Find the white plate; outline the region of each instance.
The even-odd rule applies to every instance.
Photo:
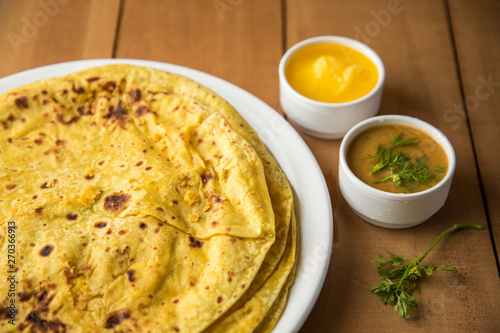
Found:
[[[0,94],[13,88],[39,80],[61,76],[93,67],[111,64],[123,63],[153,68],[183,75],[210,88],[233,105],[254,129],[277,160],[293,188],[297,218],[299,223],[299,255],[296,280],[290,291],[287,306],[274,332],[295,332],[300,329],[313,307],[322,288],[329,264],[332,246],[333,228],[333,217],[329,194],[321,169],[308,147],[298,134],[280,114],[252,94],[226,81],[208,74],[181,66],[151,61],[123,59],[95,59],[61,63],[28,70],[0,79]]]

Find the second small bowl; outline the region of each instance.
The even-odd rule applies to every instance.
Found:
[[[363,120],[376,115],[379,110],[385,76],[385,70],[381,59],[373,50],[366,45],[356,40],[344,37],[334,36],[320,36],[307,39],[296,44],[286,51],[279,64],[279,81],[280,103],[288,118],[303,131],[313,136],[325,139],[341,139],[351,127]],[[285,69],[290,57],[303,48],[315,44],[337,44],[351,48],[365,55],[377,67],[378,77],[375,87],[367,94],[352,101],[340,103],[331,103],[316,101],[297,92],[289,83],[285,74]]]
[[[353,211],[364,220],[372,224],[386,228],[399,229],[413,227],[426,221],[444,205],[448,196],[456,165],[456,159],[454,149],[445,135],[433,126],[419,119],[413,117],[400,115],[385,115],[371,118],[361,122],[352,128],[346,135],[342,141],[339,154],[339,185],[342,194]],[[440,182],[424,191],[412,193],[396,193],[386,192],[375,188],[363,182],[350,169],[346,158],[350,145],[359,134],[366,130],[384,124],[399,124],[414,127],[429,135],[443,148],[448,160],[448,171]]]

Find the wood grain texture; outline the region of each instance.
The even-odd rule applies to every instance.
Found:
[[[374,265],[368,262],[386,249],[407,257],[416,257],[423,253],[441,231],[455,223],[471,221],[487,225],[477,178],[471,142],[466,125],[455,130],[445,118],[445,112],[454,101],[461,100],[460,88],[445,7],[442,2],[388,1],[360,1],[356,2],[289,0],[287,4],[286,27],[287,47],[306,38],[319,35],[340,35],[354,38],[369,45],[381,56],[386,68],[386,81],[380,114],[404,114],[414,116],[433,124],[445,133],[453,144],[457,154],[457,169],[448,202],[437,214],[421,226],[405,230],[387,230],[369,225],[357,217],[350,209],[340,193],[337,182],[339,143],[322,141],[303,135],[320,164],[327,180],[333,201],[335,225],[335,241],[329,273],[317,304],[303,328],[303,332],[382,331],[450,331],[450,327],[484,331],[491,331],[500,327],[498,311],[494,309],[498,302],[494,294],[499,291],[498,274],[487,229],[480,232],[469,231],[459,232],[443,241],[426,260],[440,264],[456,265],[460,272],[455,275],[439,272],[431,279],[425,279],[415,294],[423,303],[411,320],[402,320],[367,290],[378,281]]]
[[[367,289],[378,281],[372,258],[386,249],[406,257],[415,257],[424,252],[440,232],[454,223],[475,222],[486,226],[488,216],[492,227],[492,236],[499,251],[500,220],[499,177],[495,171],[499,161],[489,146],[500,140],[500,117],[497,109],[500,104],[500,45],[500,3],[493,0],[466,1],[361,0],[354,2],[335,0],[209,0],[205,1],[143,0],[0,0],[0,77],[23,70],[62,61],[116,56],[169,62],[208,72],[240,86],[279,110],[277,67],[283,51],[302,39],[320,35],[340,35],[354,38],[369,45],[380,55],[386,66],[386,81],[380,114],[409,114],[435,125],[450,139],[457,153],[457,169],[449,198],[443,209],[421,226],[404,230],[389,230],[373,226],[361,220],[350,209],[339,191],[337,175],[339,141],[325,141],[302,135],[321,165],[330,192],[334,213],[335,234],[329,272],[317,303],[301,332],[500,332],[500,281],[488,229],[480,231],[462,230],[445,237],[425,261],[429,263],[454,265],[460,271],[456,274],[439,271],[433,278],[423,278],[415,296],[423,302],[412,319],[403,321]],[[473,148],[475,148],[488,211],[483,204]],[[461,105],[466,97],[472,138]],[[123,6],[120,20],[120,2]]]
[[[67,0],[28,0],[24,1],[4,0],[0,4],[0,65],[0,77],[28,69],[45,65],[67,61],[94,58],[107,58],[112,56],[113,45],[119,9],[119,0],[93,0],[89,1]]]
[[[282,51],[280,0],[269,1],[265,0],[251,1],[202,1],[147,0],[143,1],[125,1],[125,4],[116,57],[150,59],[176,64],[200,70],[217,76],[242,87],[277,109],[278,98],[278,82],[277,69]]]
[[[467,123],[464,110],[467,109],[478,161],[488,211],[497,253],[500,253],[500,175],[498,171],[500,159],[495,152],[499,151],[493,143],[500,142],[500,113],[497,109],[500,105],[500,45],[499,41],[500,31],[500,2],[496,1],[483,0],[474,2],[466,1],[450,1],[450,11],[464,91],[463,101],[457,101],[453,108],[449,109],[447,115],[454,128],[465,127]]]

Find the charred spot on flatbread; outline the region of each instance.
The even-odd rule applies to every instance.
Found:
[[[189,236],[189,246],[192,248],[201,248],[203,245],[203,241],[200,241],[191,236]]]
[[[115,313],[108,316],[107,320],[106,318],[106,323],[104,327],[106,329],[112,329],[119,325],[125,320],[130,318],[130,314],[128,309],[127,309]]]
[[[134,275],[135,271],[132,269],[128,269],[126,273],[127,273],[128,279],[130,282],[134,282],[135,281],[135,277]]]
[[[107,226],[107,223],[102,221],[98,222],[97,222],[93,225],[97,228],[103,228]]]
[[[121,100],[115,105],[110,105],[108,109],[108,113],[104,116],[105,119],[109,119],[110,121],[114,123],[118,123],[122,128],[124,125],[128,120],[128,114],[125,109]]]
[[[117,86],[116,82],[112,81],[109,81],[105,83],[101,86],[101,88],[109,93],[113,93]]]
[[[25,321],[19,325],[19,330],[23,330],[26,327],[31,327],[31,331],[36,332],[46,332],[63,333],[67,331],[67,326],[58,319],[50,320],[44,319],[40,317],[42,311],[31,311],[25,319]]]
[[[116,212],[125,208],[127,204],[130,200],[131,199],[131,195],[122,191],[121,192],[112,194],[113,195],[106,196],[104,202],[104,210],[111,212]]]
[[[54,246],[50,245],[46,245],[39,251],[39,255],[43,257],[46,257],[50,255],[54,249]]]
[[[21,96],[23,97],[16,98],[15,101],[15,105],[20,109],[24,109],[28,108],[28,100],[26,96]]]
[[[135,89],[131,89],[129,92],[129,94],[133,102],[136,102],[140,100],[141,98],[142,93],[140,89],[136,88]]]
[[[150,111],[147,106],[143,105],[141,105],[136,108],[135,113],[136,116],[140,117],[148,113],[150,113]]]

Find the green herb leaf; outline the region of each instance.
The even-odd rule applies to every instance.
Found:
[[[393,139],[391,143],[391,147],[389,147],[389,149],[393,149],[399,146],[405,146],[409,145],[418,144],[419,142],[420,141],[416,138],[412,138],[404,140],[402,140],[403,136],[404,136],[404,132],[402,132],[394,138]]]
[[[482,229],[481,225],[469,223],[463,223],[461,224],[456,224],[442,232],[426,252],[417,258],[412,260],[401,257],[387,251],[389,258],[387,258],[378,254],[378,258],[371,260],[371,262],[378,263],[377,271],[381,279],[378,284],[372,286],[368,289],[379,296],[381,301],[385,304],[394,303],[394,311],[399,313],[399,317],[408,318],[412,315],[413,311],[421,302],[412,296],[416,283],[424,273],[428,276],[432,276],[438,270],[457,272],[457,268],[446,265],[442,265],[435,269],[432,263],[426,266],[422,266],[421,263],[443,236],[452,231],[465,228]]]
[[[414,138],[403,140],[404,133],[402,132],[392,139],[390,147],[386,148],[378,146],[375,154],[367,156],[370,158],[376,158],[379,160],[373,167],[371,171],[372,174],[384,169],[388,168],[391,173],[390,175],[378,181],[377,183],[392,181],[399,187],[406,190],[404,183],[407,182],[415,182],[421,184],[425,184],[437,179],[437,176],[429,170],[429,165],[427,157],[424,155],[416,159],[416,164],[411,164],[411,158],[395,148],[402,146],[414,145],[419,143],[418,139]]]
[[[437,172],[441,172],[440,173],[447,171],[445,170],[447,169],[442,166],[438,166],[435,171]]]
[[[457,269],[454,267],[446,265],[442,265],[440,266],[435,270],[437,271],[441,270],[446,271],[457,272]]]

